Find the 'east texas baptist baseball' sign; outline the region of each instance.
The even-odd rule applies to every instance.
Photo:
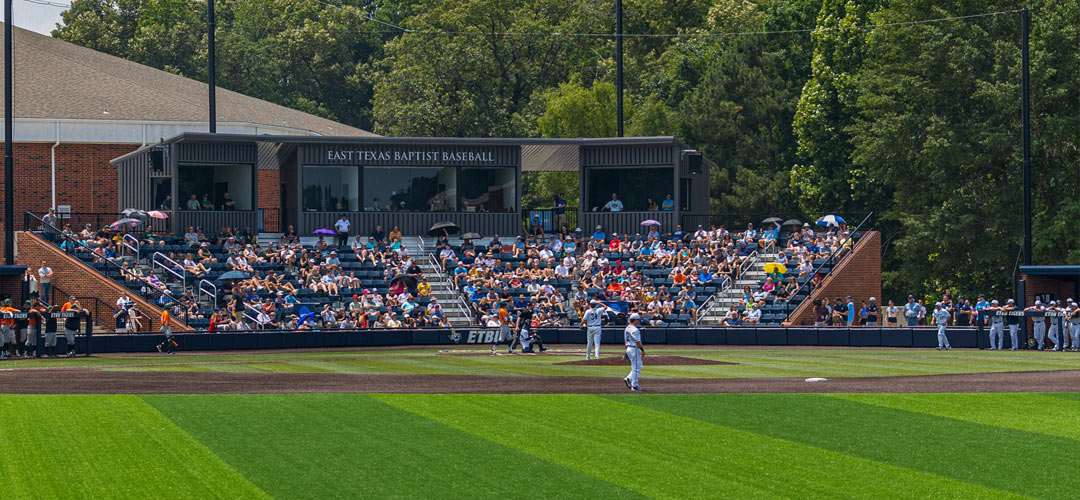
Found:
[[[403,150],[373,149],[327,149],[325,161],[334,162],[375,162],[386,163],[391,162],[404,164],[415,163],[495,163],[495,156],[493,151]]]

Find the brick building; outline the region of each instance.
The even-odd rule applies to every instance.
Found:
[[[22,230],[24,211],[43,212],[51,207],[70,207],[70,212],[117,212],[117,171],[108,161],[143,146],[184,132],[207,131],[208,91],[203,83],[149,67],[26,30],[14,27],[14,108],[15,230]],[[218,132],[252,134],[366,136],[369,132],[220,88],[216,91]],[[277,172],[259,172],[259,179],[269,185],[277,184]],[[276,203],[269,194],[259,205]]]

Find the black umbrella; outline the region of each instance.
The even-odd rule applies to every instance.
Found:
[[[462,235],[461,234],[461,238],[466,240],[479,239],[482,237],[477,233],[473,232],[469,232]]]
[[[215,281],[236,280],[246,279],[249,277],[246,273],[239,271],[229,271],[220,275]]]
[[[437,236],[445,234],[447,235],[452,234],[457,234],[461,230],[454,222],[445,221],[436,223],[430,228],[427,234],[430,236]]]
[[[143,219],[147,218],[148,214],[146,211],[139,209],[129,208],[122,211],[122,213],[125,217],[134,218],[141,218]]]
[[[404,286],[411,292],[415,292],[418,281],[418,279],[416,276],[408,274],[400,274],[394,277],[391,281],[391,286],[400,282]]]
[[[778,222],[777,223],[782,221],[782,219],[778,217],[771,217],[764,219],[762,222],[765,224],[776,222]]]
[[[801,226],[802,222],[798,220],[794,219],[789,219],[791,220],[784,221],[781,226]]]

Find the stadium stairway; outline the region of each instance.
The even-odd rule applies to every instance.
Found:
[[[709,303],[704,311],[700,313],[699,324],[706,325],[717,325],[721,323],[731,306],[735,305],[740,311],[744,309],[743,288],[748,285],[753,291],[757,289],[766,276],[763,265],[775,261],[778,255],[775,249],[756,253],[751,264],[738,279],[732,281],[730,285],[719,291]]]

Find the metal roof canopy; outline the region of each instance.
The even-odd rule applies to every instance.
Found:
[[[1080,265],[1035,265],[1031,266],[1020,266],[1020,273],[1023,275],[1053,277],[1063,277],[1080,278]]]
[[[496,146],[522,146],[522,171],[575,172],[579,170],[579,147],[587,146],[672,145],[691,152],[695,150],[671,136],[607,138],[467,138],[419,137],[339,136],[295,136],[283,135],[213,134],[197,132],[184,132],[158,143],[150,144],[112,160],[112,164],[137,155],[155,146],[184,142],[220,144],[234,143],[277,143],[283,151],[289,146],[304,144],[399,145]],[[702,160],[711,167],[716,166],[706,158]]]

